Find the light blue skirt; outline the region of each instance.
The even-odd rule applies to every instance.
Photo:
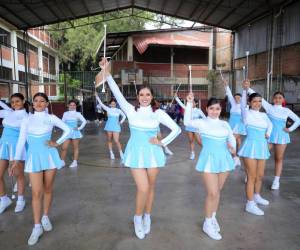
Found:
[[[23,171],[30,173],[34,173],[52,169],[60,169],[62,166],[62,162],[56,148],[47,146],[47,141],[51,140],[51,132],[46,134],[38,135],[28,134],[27,137],[28,148],[25,163],[25,170]]]
[[[82,135],[80,131],[73,128],[77,128],[78,124],[76,120],[66,120],[65,123],[71,128],[71,132],[68,134],[67,139],[81,139],[82,137]]]
[[[285,132],[284,129],[286,126],[286,120],[280,119],[269,115],[269,117],[273,125],[272,131],[269,139],[268,142],[274,144],[286,144],[290,143],[290,138],[289,133]]]
[[[126,167],[135,168],[151,168],[164,167],[166,162],[165,155],[161,146],[155,145],[150,143],[149,141],[151,137],[157,137],[158,128],[152,129],[147,129],[134,127],[130,126],[130,137],[125,150],[124,156],[124,160],[123,162]]]
[[[0,141],[0,159],[3,160],[13,161],[15,155],[17,142],[19,137],[20,129],[21,128],[16,127],[4,126],[4,127]],[[25,149],[24,151],[21,159],[24,160],[25,160]]]
[[[235,113],[230,113],[229,123],[232,130],[234,134],[245,135],[246,135],[246,129],[244,123],[243,123],[241,114]]]
[[[247,134],[247,135],[238,153],[238,156],[252,159],[263,160],[269,159],[270,155],[267,139],[266,140],[265,136],[267,129],[251,126],[246,126]]]
[[[235,166],[234,167],[234,162],[231,154],[227,146],[227,137],[216,137],[204,134],[201,134],[202,142],[203,146],[196,166],[196,170],[200,172],[213,173],[220,173],[229,171],[234,170]]]
[[[185,126],[185,130],[188,132],[195,132],[193,133],[198,132],[198,129],[190,126],[189,126]]]
[[[119,116],[108,116],[108,118],[106,124],[104,128],[105,131],[112,132],[121,132],[121,129],[119,120]]]

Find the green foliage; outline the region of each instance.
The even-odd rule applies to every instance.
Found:
[[[58,24],[48,26],[51,34],[59,43],[59,55],[64,55],[59,58],[63,61],[73,60],[77,66],[77,70],[89,69],[94,60],[96,51],[103,36],[104,32],[103,24],[104,24],[103,20],[108,20],[104,22],[107,24],[107,32],[120,32],[144,29],[147,19],[144,19],[132,16],[130,18],[131,10],[123,10],[125,11],[114,12],[103,15],[100,15],[92,17],[79,19],[71,22],[65,22]],[[137,15],[148,19],[153,18],[153,14],[143,11]],[[73,25],[76,28],[72,28]]]
[[[213,85],[217,79],[217,75],[215,70],[209,70],[206,78],[209,82],[210,81]]]

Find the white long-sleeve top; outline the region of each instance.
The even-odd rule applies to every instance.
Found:
[[[122,118],[120,122],[121,125],[125,120],[126,118],[126,116],[122,110],[117,108],[112,108],[105,105],[104,105],[99,97],[100,96],[96,96],[96,99],[99,104],[101,107],[102,108],[107,112],[108,116],[115,116],[117,117],[122,116]]]
[[[107,78],[108,84],[116,99],[118,103],[127,116],[130,126],[148,129],[157,129],[160,123],[168,127],[171,131],[168,136],[161,140],[161,143],[165,146],[171,142],[180,134],[181,130],[177,124],[163,111],[159,109],[154,112],[153,113],[151,105],[144,107],[139,108],[135,112],[135,107],[128,102],[126,100],[120,91],[117,85],[110,74]]]
[[[207,117],[206,116],[201,109],[194,107],[192,109],[192,119],[203,118]],[[185,111],[186,107],[176,95],[175,99],[178,104],[179,104]]]
[[[4,103],[5,102],[0,101],[0,105],[3,109],[4,110],[0,110],[0,118],[4,118],[2,122],[3,126],[15,127],[20,128],[22,120],[26,117],[28,116],[28,114],[25,109],[18,110],[14,110],[12,109]]]
[[[37,136],[53,132],[52,131],[54,126],[55,126],[63,130],[63,134],[61,136],[56,142],[56,143],[60,144],[64,142],[71,130],[64,122],[55,115],[49,114],[43,111],[44,112],[35,112],[22,120],[19,139],[17,144],[15,156],[15,160],[22,160],[22,153],[24,149],[28,133],[29,134],[37,135]]]
[[[229,144],[235,149],[236,149],[236,140],[233,134],[233,132],[230,126],[226,121],[218,119],[213,119],[209,117],[208,117],[201,119],[192,119],[192,103],[188,101],[186,108],[184,116],[184,125],[193,127],[199,130],[199,133],[214,137],[226,137]]]
[[[236,102],[229,86],[226,86],[225,91],[231,106],[230,113],[234,113],[241,114],[241,104]]]
[[[267,129],[267,135],[270,136],[273,127],[272,123],[268,117],[266,113],[254,110],[250,108],[248,110],[247,105],[247,91],[243,89],[241,103],[241,107],[243,122],[246,125],[248,125],[261,128],[263,129]]]
[[[295,130],[300,124],[300,119],[293,111],[288,108],[284,107],[281,105],[273,105],[268,102],[263,98],[262,101],[262,105],[265,110],[266,110],[267,114],[276,118],[280,119],[285,120],[289,117],[294,121],[293,125],[289,128],[287,129],[291,132]],[[253,89],[249,88],[248,91],[249,94],[255,93],[255,91]]]
[[[86,126],[87,121],[86,120],[82,115],[81,113],[74,110],[75,111],[68,111],[64,112],[62,119],[63,122],[70,121],[76,121],[76,122],[80,121],[81,123],[81,125],[76,129],[81,130]]]

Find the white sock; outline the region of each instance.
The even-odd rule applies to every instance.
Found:
[[[139,224],[143,223],[142,222],[142,216],[140,215],[135,215],[134,217],[134,221]]]
[[[254,200],[247,200],[247,204],[251,205],[255,205],[255,204]]]
[[[24,201],[24,196],[22,195],[18,195],[18,201]]]
[[[150,219],[151,215],[147,213],[145,213],[144,216],[145,219]]]
[[[73,160],[73,163],[77,163],[77,160]]]
[[[212,214],[212,218],[216,218],[216,212],[213,212]]]
[[[34,229],[40,229],[42,227],[41,224],[34,224]]]
[[[274,182],[279,182],[280,178],[280,176],[275,176],[274,178]]]
[[[206,216],[205,221],[206,223],[211,224],[212,222],[212,216],[211,218],[207,218]]]
[[[48,215],[43,215],[42,218],[48,218]]]

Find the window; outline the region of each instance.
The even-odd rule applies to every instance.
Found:
[[[208,85],[201,85],[193,84],[192,86],[193,90],[198,91],[208,91]],[[182,85],[184,84],[180,85],[180,87],[178,91],[188,91],[190,90],[190,86],[191,85],[187,84]],[[177,85],[173,85],[173,91],[176,91],[179,86],[179,84],[175,84]]]
[[[30,44],[29,47],[29,49],[35,52],[36,53],[38,53],[38,48]]]
[[[17,38],[17,48],[19,52],[24,53],[25,53],[26,49],[26,42],[23,40],[19,38]]]
[[[4,66],[0,67],[0,79],[11,80],[12,80],[12,70],[10,68],[2,67]]]
[[[55,65],[55,58],[53,56],[49,55],[49,73],[55,75],[56,74]]]
[[[25,76],[25,72],[20,71],[18,72],[19,76],[19,80],[20,82],[24,82],[25,84],[26,77]]]
[[[11,42],[10,44],[10,33],[7,31],[1,28],[0,29],[0,44],[2,44],[6,46],[10,46]]]

